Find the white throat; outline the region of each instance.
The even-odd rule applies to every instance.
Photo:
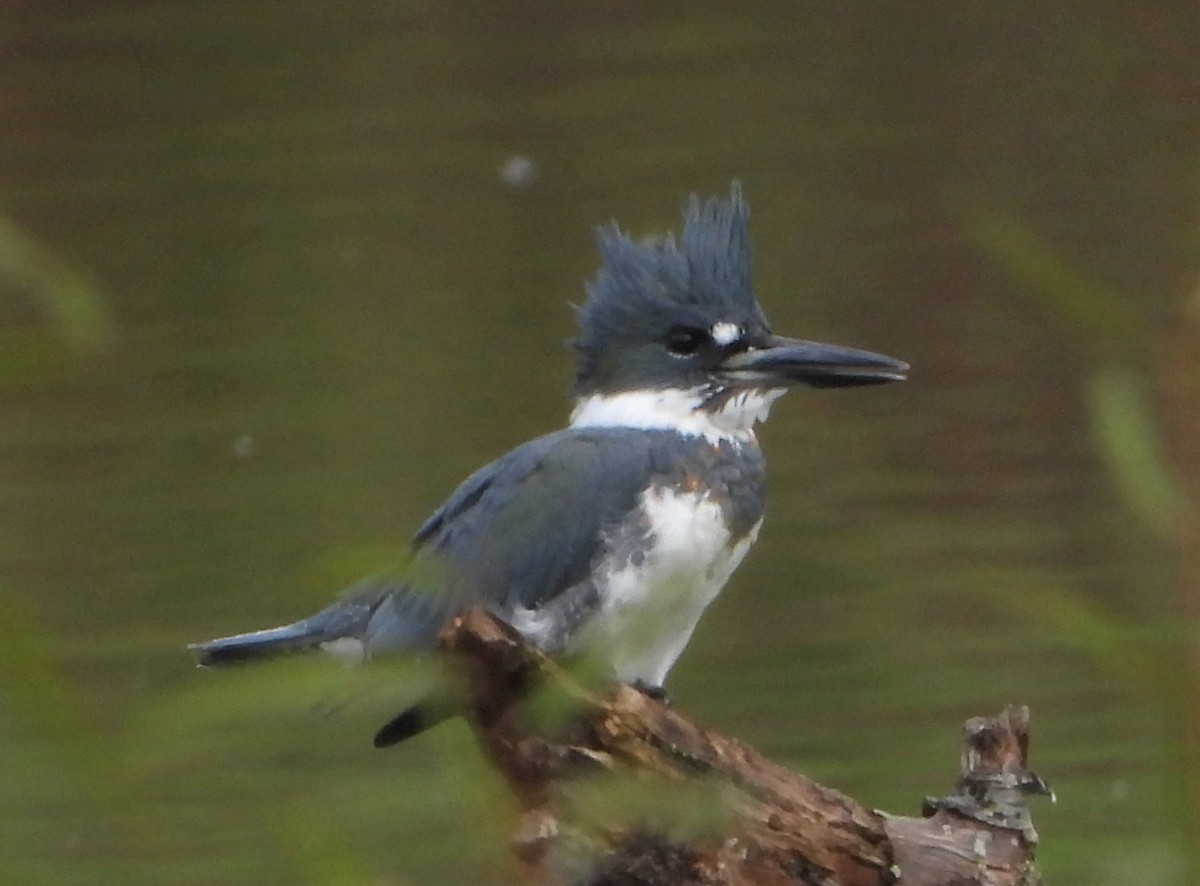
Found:
[[[612,427],[671,430],[682,434],[702,436],[711,442],[748,442],[754,440],[754,425],[767,419],[771,406],[785,391],[781,389],[743,391],[730,396],[720,408],[715,410],[701,408],[704,401],[703,390],[699,388],[687,389],[669,389],[632,391],[615,394],[594,394],[578,399],[569,422],[572,428],[593,427]]]

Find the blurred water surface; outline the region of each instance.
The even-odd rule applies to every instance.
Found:
[[[11,882],[500,882],[507,804],[458,723],[384,754],[368,738],[393,703],[378,677],[328,668],[199,674],[183,650],[185,642],[307,615],[347,582],[395,557],[423,517],[471,470],[522,440],[560,425],[569,407],[571,310],[596,262],[590,228],[613,217],[639,233],[675,228],[687,192],[722,193],[740,177],[753,207],[757,289],[776,330],[894,353],[915,365],[907,386],[790,395],[761,434],[771,468],[771,506],[760,544],[710,613],[671,680],[679,707],[868,802],[901,813],[953,782],[960,722],[1017,701],[1034,708],[1034,764],[1061,798],[1036,810],[1049,884],[1188,883],[1188,698],[1173,678],[1181,588],[1175,548],[1109,469],[1124,436],[1097,433],[1096,403],[1143,403],[1136,427],[1159,422],[1162,352],[1197,276],[1200,11],[1183,4],[791,4],[669,6],[548,4],[102,2],[55,5],[15,0],[0,15],[0,214],[7,218],[0,258],[0,675],[0,872]]]

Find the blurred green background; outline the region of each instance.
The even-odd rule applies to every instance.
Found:
[[[1016,701],[1033,707],[1033,767],[1056,787],[1060,803],[1035,808],[1049,884],[1198,883],[1195,614],[1200,605],[1196,504],[1200,480],[1200,6],[1188,3],[935,3],[583,4],[121,2],[57,3],[10,0],[0,16],[0,755],[0,880],[56,883],[440,883],[509,881],[507,802],[457,723],[384,754],[368,743],[402,675],[329,666],[209,673],[194,670],[184,643],[306,615],[359,575],[397,557],[409,535],[466,473],[520,441],[560,425],[569,409],[571,311],[596,263],[591,226],[614,217],[639,234],[675,228],[687,193],[722,193],[739,176],[752,205],[758,293],[778,331],[880,350],[914,363],[906,386],[790,395],[761,434],[771,468],[770,514],[758,547],[703,623],[670,683],[682,710],[869,804],[904,814],[954,781],[961,721]]]

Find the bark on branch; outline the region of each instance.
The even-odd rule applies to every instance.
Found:
[[[684,884],[867,886],[1027,885],[1041,882],[1032,861],[1037,838],[1025,802],[1030,794],[1050,794],[1044,782],[1026,769],[1029,711],[1010,707],[998,716],[967,721],[959,781],[950,797],[925,799],[922,818],[900,817],[867,808],[853,799],[769,761],[747,745],[694,724],[677,711],[629,686],[596,689],[547,659],[502,622],[477,609],[452,622],[441,642],[462,682],[464,711],[488,756],[513,790],[522,812],[514,842],[518,856],[540,882],[662,886]]]

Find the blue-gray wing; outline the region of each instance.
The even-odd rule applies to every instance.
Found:
[[[363,637],[371,653],[411,648],[431,639],[449,616],[478,602],[504,613],[514,607],[539,608],[586,580],[606,534],[637,506],[639,494],[656,470],[655,434],[620,429],[565,430],[527,443],[469,477],[419,530],[414,541],[421,573],[430,580],[394,588],[376,607]]]
[[[401,574],[374,576],[350,588],[334,603],[309,617],[287,625],[194,644],[191,648],[202,665],[218,665],[329,646],[354,654],[371,655],[430,647],[450,617],[470,606],[484,604],[503,616],[518,607],[535,609],[547,605],[572,589],[584,582],[609,530],[633,510],[647,480],[665,466],[664,435],[619,429],[564,430],[529,442],[470,476],[420,529],[413,543],[414,559]]]

